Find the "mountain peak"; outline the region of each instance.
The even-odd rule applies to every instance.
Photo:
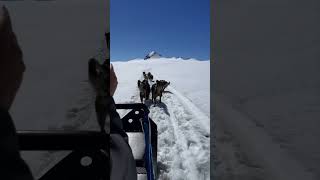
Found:
[[[149,59],[159,58],[162,57],[160,54],[155,51],[150,51],[152,52],[148,53],[148,55],[146,55],[144,59],[146,60]]]

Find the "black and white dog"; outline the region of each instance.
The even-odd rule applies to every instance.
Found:
[[[138,80],[138,86],[140,93],[140,99],[142,104],[143,102],[144,98],[145,100],[149,100],[150,92],[150,86],[148,82],[149,81],[145,79],[142,81]]]
[[[153,82],[153,76],[149,71],[147,74],[148,79]]]

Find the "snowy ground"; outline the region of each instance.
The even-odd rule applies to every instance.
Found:
[[[297,0],[293,0],[288,3],[284,0],[271,0],[262,2],[247,0],[242,1],[222,2],[215,4],[215,11],[217,19],[215,26],[215,46],[214,59],[216,63],[214,67],[214,82],[215,90],[214,95],[222,95],[228,98],[231,109],[238,111],[244,121],[252,123],[251,130],[239,122],[241,118],[229,116],[230,112],[220,108],[220,112],[225,112],[220,119],[215,118],[215,122],[233,122],[232,128],[227,130],[232,134],[234,143],[246,136],[246,140],[239,144],[248,156],[255,154],[246,148],[250,145],[245,143],[252,140],[259,140],[261,133],[267,137],[269,144],[259,150],[260,157],[274,161],[269,164],[260,160],[265,170],[271,170],[273,165],[280,168],[268,172],[267,174],[281,175],[286,174],[286,178],[279,179],[299,179],[297,174],[310,173],[314,175],[316,179],[320,179],[320,146],[319,142],[320,110],[319,92],[320,88],[319,63],[319,33],[320,27],[318,21],[320,5],[318,1],[307,1],[303,3]],[[282,161],[282,157],[278,158],[279,153],[270,152],[269,145],[280,151],[287,157],[286,161]],[[260,139],[260,142],[251,144],[251,151],[254,146],[258,148],[266,139]],[[292,165],[289,161],[301,167],[300,168],[286,172]],[[256,178],[267,179],[264,175],[256,174]],[[217,107],[222,105],[216,103]],[[300,179],[307,179],[306,176]]]
[[[209,61],[185,60],[173,58],[169,59],[135,60],[125,62],[113,62],[114,67],[117,74],[119,83],[118,88],[114,96],[116,103],[140,103],[137,85],[137,80],[141,78],[143,71],[152,72],[156,79],[164,79],[171,82],[162,99],[162,103],[156,104],[146,103],[150,109],[150,117],[157,123],[158,129],[158,163],[159,179],[164,180],[180,180],[191,179],[208,180],[210,175],[210,143],[209,112],[209,107],[204,105],[209,105],[209,98],[210,94],[209,89]],[[74,103],[67,113],[68,121],[59,125],[59,128],[68,129],[97,129],[93,106],[94,93],[87,83],[83,82],[79,86],[81,90],[80,98]],[[30,162],[38,165],[33,170],[38,177],[68,152],[58,153],[46,152],[37,156],[40,160]],[[127,112],[123,111],[118,111],[122,117]],[[180,67],[184,67],[183,70],[177,71]],[[180,81],[193,82],[191,83],[184,83]],[[193,74],[190,74],[192,68]],[[197,88],[194,88],[195,84]]]
[[[26,71],[24,75],[24,79],[15,101],[11,110],[17,129],[45,129],[49,126],[56,126],[57,124],[65,121],[65,115],[66,111],[77,98],[80,91],[79,86],[83,80],[87,79],[87,62],[90,57],[96,54],[98,50],[104,42],[104,34],[106,27],[105,1],[67,0],[65,1],[30,1],[0,2],[7,6],[11,16],[13,27],[24,54],[24,61],[26,65]]]
[[[106,1],[68,0],[64,1],[16,1],[12,2],[6,1],[1,1],[8,9],[12,20],[13,28],[23,52],[26,71],[24,75],[24,79],[10,112],[12,116],[17,129],[22,130],[71,129],[78,129],[85,126],[84,122],[88,121],[86,109],[90,104],[91,99],[90,94],[91,91],[87,85],[87,63],[89,58],[97,54],[104,40],[104,33],[107,28]],[[36,177],[40,174],[52,163],[61,156],[52,156],[52,153],[44,152],[22,152],[23,157],[30,166],[33,173]]]
[[[32,1],[10,2],[5,2],[10,12],[14,28],[24,53],[24,60],[27,68],[23,83],[11,110],[17,129],[96,129],[97,125],[93,111],[93,104],[94,94],[87,81],[87,59],[93,56],[101,57],[98,51],[104,41],[104,35],[106,18],[105,13],[105,1],[69,1],[36,2]],[[166,59],[152,59],[152,61],[136,60],[125,62],[114,62],[115,69],[118,76],[119,84],[115,97],[116,103],[134,103],[139,102],[137,87],[137,80],[141,77],[142,71],[151,71],[156,79],[164,79],[171,82],[163,98],[163,103],[150,107],[150,116],[158,125],[158,159],[160,174],[160,179],[201,179],[208,180],[210,175],[209,156],[210,152],[209,141],[210,90],[209,61],[185,60],[173,58]],[[22,156],[29,165],[35,177],[38,177],[69,152],[23,152]]]
[[[113,64],[118,77],[119,84],[114,98],[117,103],[136,103],[140,102],[138,94],[137,84],[137,80],[140,79],[143,71],[152,72],[157,79],[164,79],[171,82],[162,99],[162,103],[156,105],[148,103],[150,110],[150,117],[157,123],[158,129],[158,161],[159,179],[168,179],[172,180],[189,179],[199,179],[208,180],[210,173],[210,143],[209,112],[209,93],[209,61],[185,60],[173,59],[154,59],[149,61],[141,60],[135,60],[127,62],[114,62]],[[77,100],[73,102],[66,114],[67,121],[63,122],[50,129],[97,129],[93,106],[94,93],[86,81],[81,81],[78,86],[80,90]],[[25,156],[32,169],[34,174],[38,177],[59,160],[65,156],[68,152],[44,152],[42,153],[27,153]],[[184,67],[183,70],[177,71],[178,67]],[[122,116],[125,112],[119,111]],[[193,74],[190,74],[192,68]],[[180,82],[185,80],[186,83]]]
[[[156,105],[149,103],[150,113],[150,117],[157,123],[158,129],[158,165],[160,173],[160,179],[171,179],[175,180],[182,179],[209,179],[210,171],[210,148],[209,144],[210,140],[209,115],[209,98],[210,94],[209,89],[209,61],[184,60],[173,58],[159,58],[161,59],[139,60],[134,60],[126,62],[113,62],[114,67],[118,77],[119,83],[118,89],[115,95],[115,99],[117,103],[140,103],[137,86],[137,80],[141,78],[143,71],[152,73],[156,79],[163,79],[171,82],[170,86],[166,90],[161,103]]]

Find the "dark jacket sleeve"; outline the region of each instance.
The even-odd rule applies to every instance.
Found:
[[[123,124],[118,113],[117,114],[115,103],[113,98],[111,97],[108,98],[110,120],[110,133],[115,134],[120,134],[122,137],[127,138],[127,135],[123,129]]]
[[[12,120],[8,112],[0,109],[0,179],[15,180],[32,180],[33,178],[31,172],[29,168],[21,157],[19,151],[17,134]]]
[[[123,125],[119,115],[116,110],[115,102],[112,97],[109,97],[108,100],[109,105],[110,125],[110,161],[111,171],[110,176],[110,180],[137,180],[137,174],[135,162],[132,151],[128,143],[128,137],[123,129]]]

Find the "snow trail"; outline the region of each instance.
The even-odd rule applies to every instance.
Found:
[[[133,61],[126,63],[112,63],[117,71],[118,81],[119,82],[116,94],[114,96],[116,103],[140,103],[139,92],[137,85],[137,80],[142,78],[142,71],[150,72],[160,78],[170,80],[171,85],[166,88],[162,98],[162,103],[152,103],[149,99],[146,103],[150,111],[149,117],[157,124],[158,130],[158,154],[157,159],[159,180],[208,180],[210,177],[210,156],[209,117],[201,103],[207,104],[207,96],[199,96],[197,98],[189,93],[193,91],[191,84],[181,83],[181,77],[190,79],[186,72],[178,75],[173,66],[171,71],[166,68],[165,71],[158,69],[164,67],[163,64],[172,63],[176,66],[183,63],[189,64],[193,67],[196,61],[180,61],[154,60],[152,61]],[[85,80],[80,86],[82,90],[79,95],[80,98],[74,102],[72,108],[70,108],[67,114],[68,121],[55,126],[51,129],[61,128],[66,129],[98,129],[98,127],[94,111],[94,91]],[[43,155],[42,166],[36,171],[38,175],[43,173],[56,162],[68,153],[47,152]],[[122,118],[129,110],[117,110]],[[198,67],[200,72],[204,65]],[[198,81],[198,83],[202,83],[206,81]],[[203,87],[203,83],[198,86]],[[164,74],[169,77],[163,77]],[[202,90],[206,88],[200,88]]]
[[[197,108],[193,103],[172,87],[168,86],[162,97],[162,103],[158,102],[154,104],[149,101],[145,102],[150,111],[149,117],[157,124],[158,130],[158,167],[159,179],[164,180],[164,179],[177,180],[195,180],[193,179],[205,180],[209,179],[210,167],[209,157],[210,153],[210,148],[209,129],[200,122],[209,122],[209,118]],[[135,95],[133,95],[131,99],[136,102],[140,102],[138,88]],[[150,67],[147,71],[151,71]]]

